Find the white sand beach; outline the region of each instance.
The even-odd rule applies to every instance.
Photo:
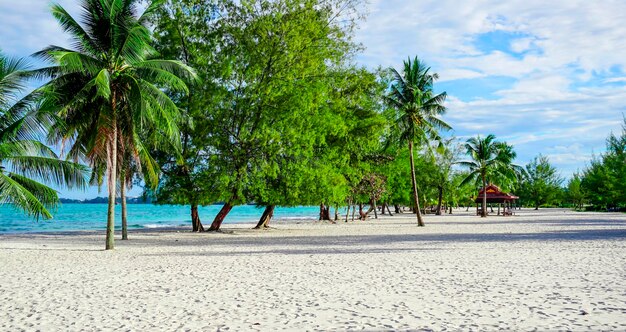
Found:
[[[516,216],[480,218],[460,210],[449,216],[426,216],[426,227],[418,229],[412,216],[406,214],[360,222],[274,224],[274,229],[259,231],[249,229],[251,225],[223,225],[234,234],[195,234],[185,231],[152,231],[132,232],[130,241],[117,241],[115,251],[104,251],[104,233],[0,235],[0,331],[35,330],[195,331],[354,330],[541,330],[626,330],[626,214],[586,213],[543,209],[538,211],[522,210]]]

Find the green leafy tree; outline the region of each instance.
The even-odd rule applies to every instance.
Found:
[[[616,210],[626,206],[626,190],[624,184],[626,181],[626,120],[625,118],[622,134],[619,136],[612,134],[608,137],[606,144],[607,149],[605,153],[593,159],[588,167],[584,170],[581,181],[581,186],[587,194],[590,201],[596,209],[605,209]]]
[[[572,177],[568,182],[567,186],[566,195],[569,202],[573,205],[575,209],[580,210],[582,209],[586,201],[586,196],[583,188],[582,187],[582,179],[579,173],[575,173]]]
[[[444,198],[450,192],[454,190],[453,186],[453,179],[454,171],[453,166],[457,163],[462,147],[457,142],[455,138],[450,138],[443,141],[439,149],[432,149],[436,152],[431,154],[435,166],[434,170],[431,174],[432,182],[437,191],[437,203],[436,214],[441,216],[442,212],[441,210]]]
[[[455,205],[460,206],[467,207],[467,211],[474,203],[473,197],[476,193],[475,186],[463,182],[468,175],[468,172],[458,171],[453,172],[451,189],[448,192],[448,202]]]
[[[144,154],[150,150],[141,143],[140,134],[150,132],[156,142],[166,142],[176,152],[180,146],[177,123],[179,116],[177,107],[162,88],[187,93],[187,85],[184,79],[192,80],[196,75],[191,68],[177,61],[157,59],[158,54],[150,44],[151,33],[147,26],[148,18],[161,5],[161,1],[150,2],[142,15],[137,14],[138,1],[126,0],[83,0],[81,4],[82,12],[80,25],[61,5],[52,5],[52,13],[65,32],[72,36],[74,50],[51,45],[35,55],[53,63],[51,67],[40,69],[37,73],[52,79],[40,89],[59,107],[56,113],[63,121],[64,126],[57,136],[62,139],[72,141],[70,155],[76,158],[82,153],[94,168],[105,167],[108,191],[108,204],[106,249],[114,249],[114,209],[118,179],[123,159],[132,156],[136,159],[151,160]]]
[[[58,187],[83,188],[87,185],[86,177],[87,169],[83,166],[72,162],[60,160],[54,151],[40,142],[46,129],[50,125],[52,120],[49,116],[38,114],[36,100],[26,98],[20,100],[16,100],[19,93],[25,89],[25,81],[28,75],[26,71],[26,65],[23,60],[9,58],[0,51],[0,204],[11,204],[34,218],[53,218],[49,210],[57,206],[59,202],[57,192],[46,185],[52,184]]]
[[[393,140],[401,144],[408,143],[411,177],[413,189],[414,204],[416,211],[418,226],[424,226],[420,210],[418,187],[415,174],[414,151],[415,142],[424,144],[430,141],[441,141],[439,130],[448,130],[452,128],[439,118],[446,110],[443,104],[447,93],[434,94],[433,89],[433,83],[439,76],[435,73],[430,73],[430,68],[416,57],[404,62],[404,69],[401,75],[395,68],[390,68],[393,78],[387,100],[392,109],[390,113],[390,119],[395,126],[392,136]]]
[[[163,57],[176,59],[197,70],[200,82],[189,87],[189,93],[184,95],[169,90],[169,94],[176,103],[182,115],[179,124],[181,147],[180,157],[166,151],[154,151],[154,155],[160,166],[163,174],[157,189],[148,193],[154,196],[158,204],[168,204],[189,205],[193,232],[205,231],[197,207],[214,203],[217,199],[214,194],[217,190],[216,184],[217,170],[211,166],[217,152],[211,144],[211,138],[216,131],[211,122],[212,112],[223,96],[218,78],[225,68],[220,65],[228,65],[216,60],[216,46],[220,36],[217,32],[217,21],[220,17],[218,2],[210,0],[183,0],[179,1],[168,1],[153,14],[155,47]]]
[[[209,143],[214,152],[210,167],[215,170],[215,200],[225,202],[208,230],[218,230],[233,206],[254,200],[269,207],[278,203],[292,204],[293,197],[280,197],[285,185],[295,188],[313,178],[305,175],[302,179],[287,180],[280,172],[285,163],[309,159],[311,166],[317,164],[316,151],[330,129],[321,127],[325,125],[337,126],[323,121],[333,119],[324,104],[328,89],[328,78],[333,67],[342,63],[345,56],[353,46],[349,40],[351,25],[342,23],[337,4],[351,5],[352,1],[297,1],[289,0],[273,1],[249,0],[238,2],[225,1],[220,10],[226,13],[217,23],[216,32],[221,36],[216,57],[218,67],[227,68],[215,79],[221,83],[215,106],[207,115],[214,131]],[[310,197],[315,194],[331,194],[339,198],[345,190],[339,173],[323,174],[305,172],[321,179],[310,190]],[[326,183],[335,185],[334,190],[321,190]]]
[[[550,164],[548,157],[541,155],[539,155],[529,162],[526,166],[526,173],[522,188],[523,188],[522,193],[526,196],[526,200],[532,203],[537,211],[543,204],[552,204],[558,198],[563,180],[554,166]]]
[[[387,203],[393,205],[395,209],[395,213],[402,213],[400,206],[409,206],[413,204],[412,199],[412,183],[406,180],[411,177],[410,169],[405,166],[410,163],[408,150],[395,147],[392,149],[387,151],[391,159],[391,161],[382,164],[378,169],[380,173],[386,176],[387,180],[387,186],[386,197]]]

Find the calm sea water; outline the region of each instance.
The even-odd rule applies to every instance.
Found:
[[[101,230],[106,229],[106,220],[107,204],[62,204],[53,214],[54,218],[50,220],[35,220],[26,216],[9,205],[0,205],[0,233],[45,232],[82,230]],[[129,229],[156,228],[179,226],[191,226],[191,220],[189,206],[156,205],[146,204],[128,204],[128,221]],[[296,219],[303,219],[316,220],[319,214],[319,207],[310,206],[302,207],[276,207],[272,222],[278,222]],[[257,222],[263,212],[263,208],[248,205],[234,207],[223,223],[234,223]],[[204,226],[208,226],[220,209],[220,204],[204,207],[199,207],[199,214]],[[116,209],[116,229],[121,229],[120,205]]]

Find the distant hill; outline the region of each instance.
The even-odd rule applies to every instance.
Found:
[[[97,197],[92,199],[86,199],[82,200],[72,199],[61,198],[60,201],[63,204],[108,204],[108,197]],[[149,198],[139,197],[127,197],[127,204],[152,204],[152,200]],[[121,201],[118,197],[115,203],[120,203]]]

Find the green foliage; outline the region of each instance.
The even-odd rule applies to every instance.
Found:
[[[573,205],[575,209],[581,210],[586,202],[587,198],[584,190],[582,186],[582,179],[579,173],[575,173],[569,181],[567,185],[566,192],[566,198],[569,203]]]
[[[521,167],[512,163],[516,156],[513,147],[503,142],[496,141],[496,137],[491,134],[483,138],[479,136],[468,139],[465,145],[466,153],[472,160],[459,162],[458,164],[467,168],[470,172],[464,180],[463,184],[482,181],[484,187],[488,182],[492,183],[498,180],[498,184],[514,183],[524,171]]]
[[[621,136],[617,136],[613,134],[609,136],[606,143],[607,151],[599,157],[594,157],[590,164],[583,172],[581,182],[581,186],[587,197],[596,209],[621,209],[626,207],[626,190],[624,185],[626,182],[626,119],[625,119]]]
[[[387,151],[393,160],[384,163],[375,169],[387,178],[386,192],[382,199],[389,204],[396,205],[401,205],[412,206],[412,184],[409,180],[411,177],[409,165],[409,155],[407,149],[394,148]],[[426,172],[417,172],[418,177]]]
[[[550,164],[549,159],[545,156],[539,155],[527,164],[525,168],[526,170],[523,182],[521,188],[520,197],[526,204],[531,203],[537,210],[540,206],[553,204],[560,199],[562,179],[559,174],[556,168]]]
[[[393,68],[389,69],[393,78],[389,94],[386,99],[390,107],[387,115],[395,127],[390,133],[389,139],[394,140],[400,143],[415,142],[426,144],[431,141],[440,142],[439,131],[448,130],[452,128],[439,118],[446,110],[443,104],[447,93],[434,94],[433,85],[438,76],[436,73],[430,73],[430,68],[416,57],[403,62],[404,68],[402,74]]]
[[[358,17],[357,2],[344,0],[272,1],[252,0],[240,1],[170,1],[155,15],[157,49],[198,69],[204,83],[191,87],[189,98],[178,98],[177,103],[189,120],[181,124],[182,160],[176,163],[165,152],[158,156],[163,162],[165,176],[156,193],[160,201],[182,204],[207,204],[218,201],[240,204],[252,201],[266,205],[318,204],[322,202],[337,204],[343,203],[349,194],[351,183],[362,174],[361,161],[379,136],[372,131],[379,123],[375,96],[380,96],[380,88],[375,76],[363,69],[353,68],[347,63],[359,47],[350,41]]]
[[[215,200],[217,171],[211,168],[211,160],[214,156],[214,150],[210,143],[214,130],[211,125],[209,112],[218,98],[220,90],[215,78],[223,70],[214,58],[216,45],[219,37],[216,33],[217,3],[213,1],[183,0],[185,1],[169,1],[155,10],[153,14],[155,47],[163,57],[176,59],[188,66],[196,69],[200,80],[189,86],[189,92],[186,96],[169,89],[168,94],[177,104],[181,117],[178,123],[181,146],[180,156],[168,150],[151,151],[161,168],[163,175],[157,189],[148,192],[156,196],[156,202],[163,204],[189,204],[193,206],[213,204]]]
[[[11,204],[34,218],[52,218],[50,209],[56,207],[59,201],[56,191],[45,184],[50,184],[58,186],[84,188],[87,184],[85,177],[87,171],[85,167],[68,161],[59,160],[53,150],[40,142],[47,127],[50,123],[50,117],[37,113],[37,104],[27,98],[20,100],[15,100],[19,92],[24,89],[27,76],[26,66],[23,60],[9,58],[0,52],[0,204]],[[39,97],[34,95],[29,98]]]

